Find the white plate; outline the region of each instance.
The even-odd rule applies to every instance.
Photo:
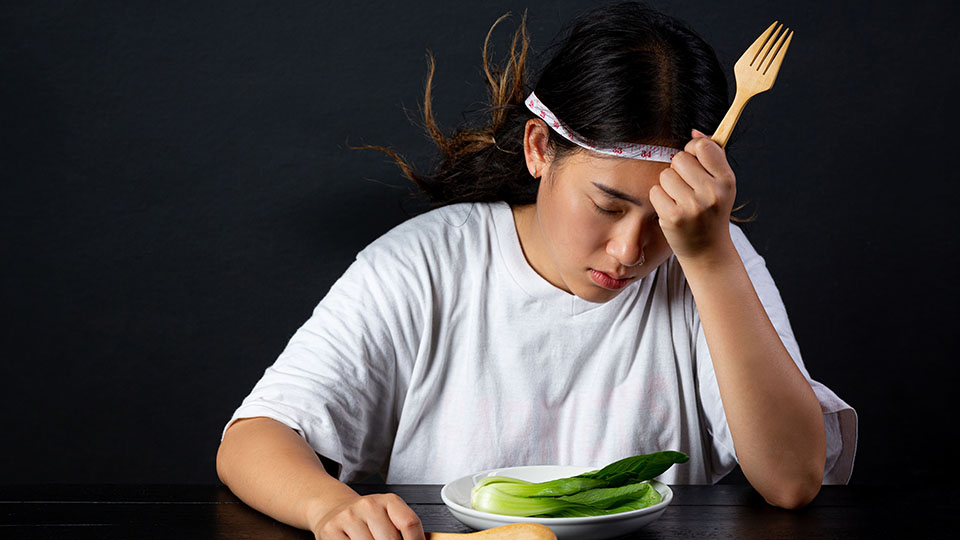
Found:
[[[662,497],[662,502],[642,509],[601,516],[563,518],[538,518],[500,515],[472,509],[470,494],[472,487],[483,478],[496,475],[511,477],[533,482],[543,482],[573,476],[600,469],[602,467],[587,467],[542,465],[493,469],[462,477],[444,485],[440,496],[454,517],[469,527],[480,530],[513,523],[529,522],[540,523],[552,529],[560,540],[598,540],[612,538],[633,532],[657,519],[671,502],[673,496],[672,491],[667,485],[655,480],[649,481]]]

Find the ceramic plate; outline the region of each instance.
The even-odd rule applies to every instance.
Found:
[[[667,485],[655,480],[649,481],[662,497],[662,501],[656,505],[641,509],[609,515],[567,518],[537,518],[500,515],[471,509],[470,490],[480,480],[489,476],[506,476],[533,482],[543,482],[573,476],[600,469],[601,467],[558,466],[542,465],[503,468],[484,471],[457,479],[443,486],[441,493],[442,500],[457,519],[469,527],[480,530],[513,523],[529,522],[540,523],[549,527],[555,532],[559,540],[598,540],[612,538],[633,532],[657,519],[669,505],[673,496],[672,491]]]

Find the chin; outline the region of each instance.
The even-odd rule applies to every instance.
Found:
[[[595,303],[604,303],[610,301],[620,294],[623,290],[615,291],[608,290],[595,286],[597,285],[586,284],[580,291],[574,291],[574,294],[584,300]]]

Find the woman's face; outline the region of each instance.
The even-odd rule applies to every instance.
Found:
[[[669,163],[610,157],[586,151],[578,152],[555,164],[538,152],[539,134],[535,133],[539,128],[528,124],[525,146],[528,164],[533,166],[533,172],[542,175],[536,205],[516,208],[518,231],[525,255],[533,269],[555,286],[589,301],[604,302],[611,300],[629,284],[647,275],[668,258],[672,252],[663,235],[648,196],[651,187],[658,184],[660,172],[669,167]],[[538,123],[543,130],[549,129],[544,123]]]

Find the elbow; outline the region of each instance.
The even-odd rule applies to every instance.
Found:
[[[216,470],[218,477],[223,484],[227,485],[228,483],[226,476],[227,464],[224,449],[224,444],[222,441],[218,448],[216,459]]]
[[[237,452],[235,439],[237,434],[235,427],[244,420],[234,422],[228,426],[218,447],[215,461],[217,475],[221,482],[229,487],[230,483],[228,479],[232,463],[235,459],[236,453]]]
[[[218,477],[223,484],[230,486],[230,475],[233,468],[233,464],[236,460],[236,455],[237,451],[235,442],[231,436],[233,433],[228,429],[217,450],[216,459],[216,470]]]
[[[763,495],[766,501],[774,506],[789,510],[796,510],[804,507],[814,500],[820,490],[822,483],[822,471],[818,471],[801,478],[784,482]]]

